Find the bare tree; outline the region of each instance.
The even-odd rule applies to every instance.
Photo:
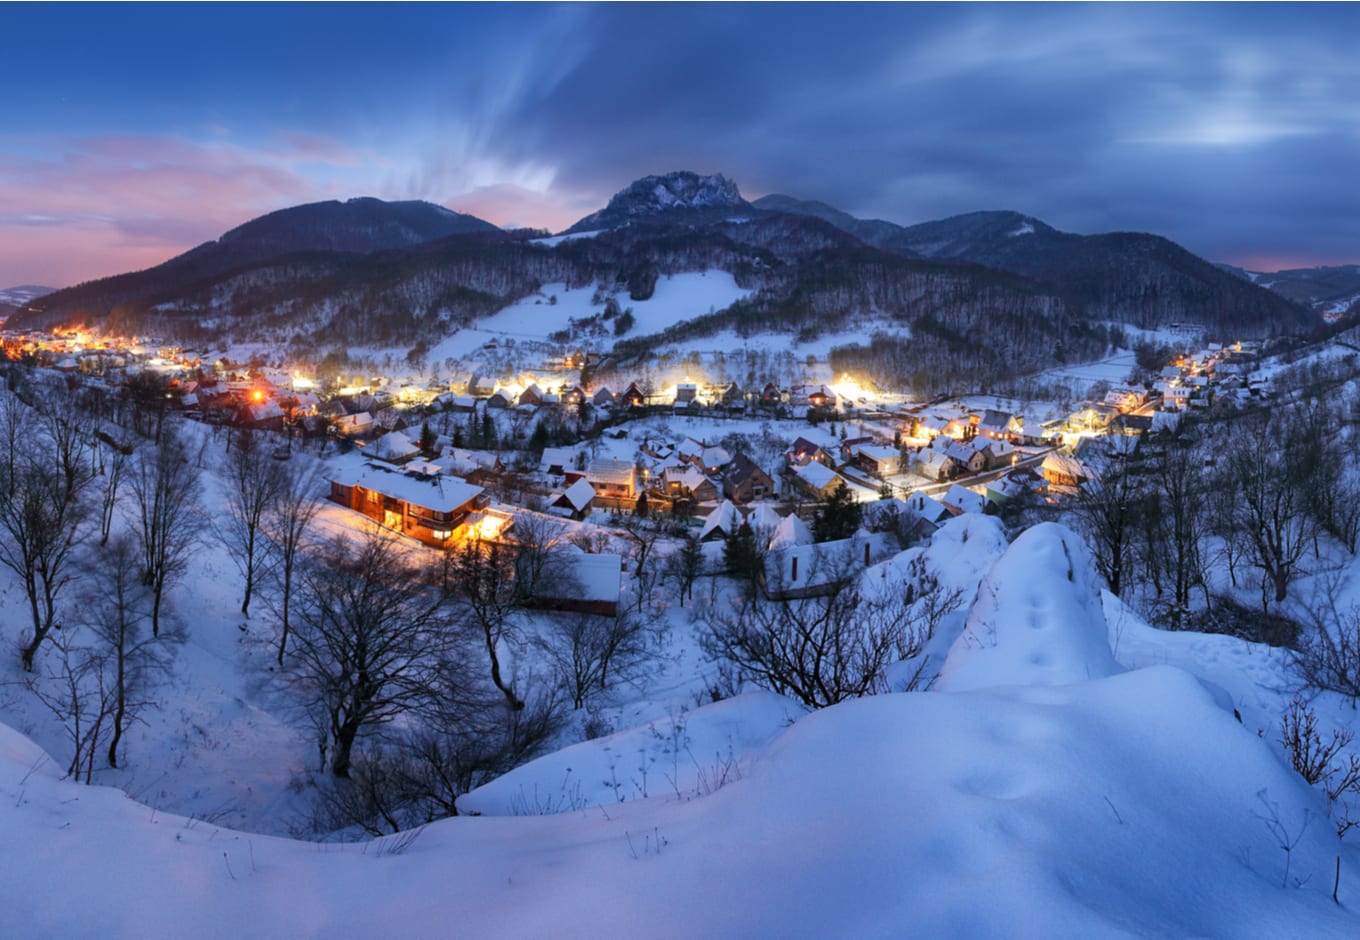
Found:
[[[691,531],[686,534],[679,549],[669,557],[667,568],[679,586],[679,599],[682,607],[687,597],[692,601],[693,597],[693,585],[702,571],[704,558],[702,544],[695,533]]]
[[[164,443],[141,450],[134,467],[131,482],[138,509],[137,532],[142,549],[143,579],[152,592],[152,628],[154,636],[159,636],[161,611],[165,587],[181,575],[202,525],[202,519],[197,504],[199,481],[174,433],[166,433]]]
[[[916,615],[905,597],[882,591],[861,592],[849,565],[823,560],[835,570],[805,573],[802,583],[814,582],[821,593],[782,601],[770,600],[754,592],[734,602],[728,610],[710,610],[699,639],[704,651],[737,671],[737,678],[750,680],[772,691],[795,698],[810,707],[823,707],[873,692],[883,680],[883,670],[888,664],[917,655],[928,639],[931,625]]]
[[[109,435],[98,435],[98,441],[93,445],[97,462],[97,475],[103,477],[100,489],[100,546],[107,545],[120,493],[133,450],[130,444],[122,444]]]
[[[390,722],[419,705],[436,687],[437,667],[445,637],[438,614],[443,600],[439,592],[423,581],[391,537],[373,533],[356,547],[339,536],[302,566],[290,670],[310,703],[311,712],[331,751],[331,773],[336,777],[349,778],[355,742],[361,732]]]
[[[86,412],[77,406],[74,395],[64,386],[54,386],[38,399],[38,409],[47,437],[51,444],[57,468],[62,473],[65,492],[77,495],[91,476],[83,452],[92,445],[92,424]]]
[[[1184,626],[1193,590],[1203,585],[1202,542],[1208,530],[1207,496],[1208,488],[1201,450],[1191,442],[1178,438],[1162,440],[1153,450],[1149,461],[1153,479],[1148,501],[1144,505],[1150,537],[1157,544],[1151,553],[1158,575],[1157,586],[1170,585],[1170,625],[1177,630]]]
[[[1262,572],[1262,608],[1269,603],[1271,587],[1277,603],[1285,600],[1299,563],[1312,539],[1313,523],[1305,511],[1305,499],[1299,483],[1292,475],[1296,453],[1283,433],[1282,424],[1258,419],[1244,419],[1238,423],[1235,434],[1227,449],[1228,480],[1237,497],[1234,506],[1234,522],[1244,534],[1251,548],[1253,562]]]
[[[86,615],[99,640],[103,661],[107,664],[111,730],[108,752],[108,765],[118,767],[118,751],[126,727],[149,702],[145,697],[151,671],[164,667],[159,646],[144,629],[150,615],[146,588],[137,576],[138,548],[131,537],[124,535],[113,540],[95,563],[85,607]]]
[[[513,547],[493,540],[470,539],[448,547],[444,561],[444,584],[456,611],[461,614],[464,626],[478,637],[487,655],[492,682],[505,698],[512,710],[522,709],[525,704],[505,675],[502,663],[502,645],[518,642],[519,634],[516,613],[520,600],[515,583],[515,563]]]
[[[555,616],[538,644],[552,665],[559,682],[571,698],[575,709],[582,709],[594,694],[605,691],[611,681],[626,681],[636,675],[638,668],[648,661],[655,630],[650,620],[637,610],[621,610],[612,615],[577,613]]]
[[[1360,698],[1360,605],[1352,604],[1343,610],[1336,605],[1341,586],[1339,574],[1333,574],[1326,577],[1308,609],[1311,622],[1301,635],[1294,659],[1295,667],[1306,684],[1312,688],[1334,691],[1348,697],[1354,710]]]
[[[106,660],[91,648],[77,646],[68,634],[55,637],[52,643],[58,655],[48,667],[44,682],[30,676],[27,685],[32,692],[63,725],[72,747],[72,757],[67,769],[67,775],[78,781],[83,770],[85,784],[90,783],[94,764],[114,702],[113,692],[106,680]]]
[[[238,431],[235,437],[235,446],[227,466],[226,511],[219,524],[219,535],[244,578],[244,587],[241,613],[247,615],[266,554],[262,526],[268,514],[281,497],[285,481],[282,465],[273,459],[256,435],[249,431]]]
[[[30,452],[30,458],[20,458],[14,465],[0,465],[0,561],[20,578],[29,606],[32,634],[21,650],[23,668],[31,673],[37,650],[56,625],[61,594],[79,571],[73,563],[73,553],[84,536],[87,516],[84,505],[65,489],[63,476],[51,474],[43,462],[42,453]]]
[[[514,573],[516,598],[521,604],[534,598],[547,577],[555,578],[561,573],[555,562],[559,552],[566,545],[566,526],[557,519],[537,513],[516,514],[515,524],[510,534],[514,544]]]
[[[281,624],[277,661],[282,668],[290,633],[293,596],[299,559],[320,504],[318,496],[322,481],[316,465],[303,462],[300,458],[289,462],[283,476],[278,495],[269,507],[264,522],[271,539],[270,543],[274,561],[273,570],[278,584],[277,609]]]
[[[1141,500],[1141,488],[1122,458],[1115,458],[1098,477],[1079,489],[1074,506],[1079,527],[1091,545],[1098,568],[1113,594],[1119,595],[1129,577]]]

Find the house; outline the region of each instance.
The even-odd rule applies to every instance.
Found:
[[[559,510],[574,519],[579,520],[584,519],[588,513],[596,494],[594,489],[585,478],[577,478],[564,492],[550,500],[550,507],[555,510]]]
[[[339,434],[349,437],[360,436],[369,432],[373,426],[373,416],[366,411],[350,415],[341,415],[333,419],[332,425]]]
[[[795,468],[793,474],[795,481],[803,491],[813,498],[819,500],[829,499],[836,490],[845,484],[841,477],[832,469],[814,461]]]
[[[868,445],[857,447],[855,457],[857,464],[867,472],[881,478],[900,473],[902,452],[893,447],[884,445]]]
[[[1018,441],[1023,430],[1021,419],[1017,416],[1001,411],[988,409],[984,411],[979,420],[977,427],[977,435],[994,440],[1013,441]]]
[[[968,441],[954,441],[945,446],[944,453],[959,465],[961,472],[976,473],[985,470],[988,464],[986,449],[989,443],[987,439],[974,438]]]
[[[776,406],[780,404],[784,401],[784,393],[777,384],[773,382],[769,382],[764,387],[760,395],[761,402],[768,406]]]
[[[958,484],[953,484],[947,491],[941,501],[950,512],[956,515],[960,515],[964,513],[984,513],[989,505],[986,497]]]
[[[591,401],[598,407],[609,407],[613,405],[615,401],[614,393],[607,387],[602,387],[593,394]]]
[[[772,507],[769,503],[761,503],[752,511],[747,516],[745,521],[755,534],[758,546],[766,546],[773,535],[783,523],[784,519]]]
[[[897,553],[899,546],[895,537],[888,533],[869,533],[862,530],[850,538],[822,543],[794,545],[771,550],[766,556],[761,585],[771,600],[785,600],[831,594],[853,582],[866,568],[883,561]]]
[[[544,394],[536,383],[532,383],[520,393],[518,397],[517,404],[522,406],[526,405],[536,407],[544,403]]]
[[[416,457],[419,453],[419,447],[415,444],[403,433],[399,431],[392,431],[376,439],[365,449],[365,453],[370,456],[394,464],[402,464]]]
[[[811,462],[817,462],[833,468],[836,463],[836,455],[841,442],[833,435],[810,427],[794,441],[786,455],[787,462],[793,466],[799,466]]]
[[[616,554],[602,553],[597,554],[585,553],[572,544],[552,553],[545,569],[544,576],[536,580],[532,601],[534,605],[546,609],[610,616],[617,614],[621,593],[622,557]]]
[[[915,436],[933,439],[940,436],[944,436],[958,440],[964,437],[970,424],[967,420],[936,415],[929,415],[917,419]]]
[[[740,504],[762,499],[774,493],[774,481],[757,463],[744,453],[739,452],[726,468],[722,478],[724,497]]]
[[[487,407],[497,409],[507,409],[515,403],[515,396],[507,389],[499,388],[488,398]]]
[[[1083,482],[1090,480],[1093,475],[1081,461],[1074,457],[1050,452],[1045,458],[1041,468],[1044,479],[1052,485],[1078,486]]]
[[[478,374],[473,376],[468,385],[467,392],[470,395],[477,398],[486,398],[494,393],[496,386],[494,378],[490,376]]]
[[[916,456],[916,460],[911,468],[919,475],[933,482],[942,482],[958,474],[960,464],[943,451],[932,448],[923,448]]]
[[[732,458],[726,449],[718,446],[704,446],[696,453],[688,455],[690,462],[707,474],[714,474],[726,467],[732,462]]]
[[[441,546],[465,525],[479,523],[484,516],[493,515],[509,518],[488,509],[489,497],[481,487],[444,473],[410,471],[375,463],[360,458],[341,463],[330,477],[331,499],[341,505],[360,513],[389,528],[428,544]]]
[[[1007,440],[995,440],[975,439],[974,443],[985,458],[985,465],[987,469],[996,469],[1013,464],[1019,458],[1019,453],[1014,446]]]
[[[809,525],[795,514],[791,514],[781,520],[770,535],[767,546],[771,551],[792,546],[811,544],[815,541]]]
[[[1104,404],[1113,407],[1123,414],[1135,410],[1144,403],[1146,396],[1142,390],[1128,387],[1117,387],[1109,390],[1105,395]]]
[[[933,523],[937,524],[949,518],[951,514],[947,507],[942,503],[931,496],[918,491],[910,494],[905,501],[908,509],[921,518]]]
[[[674,499],[691,499],[697,502],[712,502],[718,500],[720,493],[719,485],[693,465],[666,467],[663,472],[663,481],[667,495]]]
[[[674,404],[679,405],[688,405],[696,401],[698,393],[698,386],[694,383],[685,382],[677,384],[675,393]]]
[[[984,493],[987,499],[995,505],[1000,506],[1024,494],[1025,488],[1024,484],[1010,475],[1006,475],[984,484]]]
[[[636,382],[631,382],[621,396],[622,400],[628,407],[635,408],[640,408],[645,406],[647,397]]]
[[[699,537],[701,543],[729,537],[737,532],[743,522],[743,518],[740,512],[732,502],[724,499],[706,518]]]
[[[611,498],[630,499],[636,496],[635,468],[632,462],[609,459],[597,459],[589,464],[585,472],[585,477],[594,488],[598,496]]]
[[[539,462],[539,472],[556,476],[564,475],[569,469],[575,469],[577,456],[575,451],[568,447],[545,447]]]

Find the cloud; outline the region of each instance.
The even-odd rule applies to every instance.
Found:
[[[0,283],[36,282],[60,285],[155,264],[263,213],[288,205],[347,194],[341,178],[360,164],[352,151],[309,135],[257,150],[218,139],[201,141],[169,136],[122,135],[101,137],[0,139]],[[53,240],[33,238],[35,226],[52,233]],[[321,165],[323,172],[301,172],[303,163],[312,170]]]

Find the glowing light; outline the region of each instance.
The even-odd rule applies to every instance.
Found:
[[[263,391],[255,390],[252,395],[253,399],[257,402],[263,401],[264,397]]]

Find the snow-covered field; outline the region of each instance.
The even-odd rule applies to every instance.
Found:
[[[936,535],[935,562],[982,579],[975,603],[945,626],[953,640],[935,691],[877,695],[808,714],[768,693],[747,694],[548,756],[465,798],[466,810],[482,812],[362,844],[316,844],[260,835],[152,809],[116,790],[63,782],[51,757],[16,731],[0,728],[0,821],[14,861],[0,888],[7,934],[15,936],[598,936],[642,932],[661,937],[710,936],[1353,936],[1360,927],[1360,854],[1332,834],[1324,800],[1281,761],[1270,730],[1257,734],[1255,707],[1267,721],[1282,695],[1272,653],[1237,641],[1155,632],[1098,590],[1089,554],[1073,533],[1052,524],[1032,529],[999,556],[995,521],[960,519]],[[1341,854],[1340,905],[1330,899],[1338,850]],[[224,681],[239,665],[239,653],[220,664]],[[1249,706],[1241,723],[1233,716],[1234,701]]]

